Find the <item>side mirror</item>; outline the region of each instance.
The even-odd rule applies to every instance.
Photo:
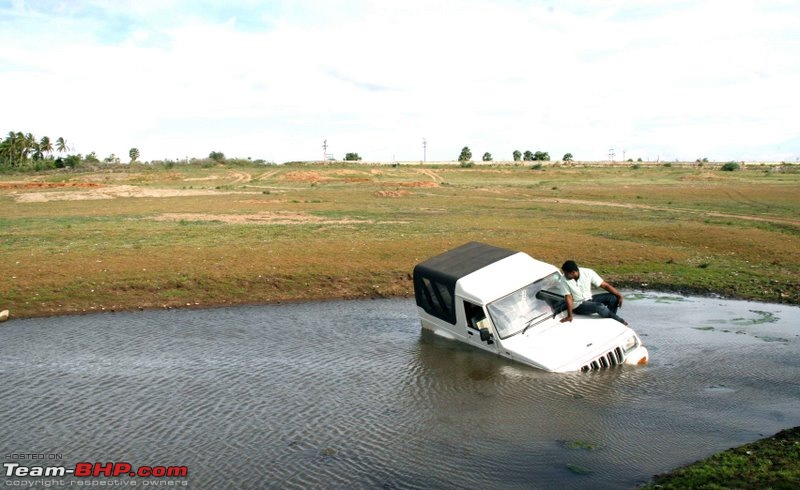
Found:
[[[479,330],[481,341],[485,341],[491,343],[493,343],[492,338],[492,334],[490,333],[488,328],[483,328]]]

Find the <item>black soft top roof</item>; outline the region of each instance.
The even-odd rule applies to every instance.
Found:
[[[414,275],[420,274],[442,283],[455,285],[458,279],[484,267],[518,252],[510,250],[478,242],[470,242],[431,258],[417,265],[414,269]]]
[[[415,266],[413,273],[413,278],[417,305],[423,308],[430,313],[449,321],[450,323],[455,324],[454,296],[456,282],[461,278],[484,267],[519,252],[478,242],[470,242],[431,258]],[[437,287],[426,287],[426,283],[433,284]]]

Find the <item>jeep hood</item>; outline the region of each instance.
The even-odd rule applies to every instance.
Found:
[[[554,372],[576,371],[593,360],[617,347],[623,345],[624,341],[635,334],[632,329],[612,319],[585,317],[575,317],[572,322],[560,323],[560,318],[548,320],[542,324],[529,328],[524,334],[520,333],[501,340],[502,348],[512,357]]]

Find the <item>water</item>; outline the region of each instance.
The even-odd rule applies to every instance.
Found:
[[[6,463],[12,454],[41,453],[46,460],[21,460],[23,466],[125,461],[134,466],[188,466],[188,477],[166,479],[198,488],[632,488],[656,474],[800,423],[800,307],[644,293],[629,293],[622,314],[633,325],[651,352],[651,365],[580,374],[553,374],[541,372],[421,331],[412,299],[325,302],[199,310],[152,311],[10,321],[0,326],[0,455]],[[159,481],[121,477],[116,483]]]

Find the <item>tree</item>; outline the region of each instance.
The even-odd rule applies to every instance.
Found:
[[[54,148],[53,145],[48,136],[43,136],[45,137],[42,137],[39,143],[39,147],[41,152],[48,154],[52,152]]]
[[[565,153],[562,159],[565,162],[569,162],[573,161],[573,155],[570,153]]]
[[[56,148],[59,153],[62,153],[68,151],[68,148],[66,140],[62,137],[59,137],[56,141]]]
[[[472,157],[472,155],[471,150],[467,147],[465,146],[461,151],[461,152],[458,159],[459,162],[466,162],[471,161]]]
[[[363,159],[357,154],[359,153],[346,153],[346,154],[344,158],[345,161],[359,161]]]
[[[534,155],[531,151],[527,150],[524,152],[523,159],[525,161],[533,161],[534,159]]]
[[[483,161],[486,162],[490,162],[492,161],[492,157],[491,153],[487,152],[485,152],[482,158]]]
[[[129,151],[130,163],[133,163],[139,158],[140,154],[139,150],[136,148],[131,148]]]
[[[9,132],[8,137],[3,140],[0,144],[0,165],[4,164],[8,164],[10,166],[14,166],[14,147],[15,133]]]
[[[6,139],[0,145],[0,163],[6,163],[10,166],[16,166],[23,161],[22,154],[22,148],[24,144],[22,133],[18,133],[10,131]]]
[[[215,151],[211,151],[209,155],[209,159],[216,161],[216,162],[221,163],[225,161],[225,157],[224,153]]]
[[[550,157],[548,152],[544,152],[538,151],[534,153],[534,160],[541,161],[549,161]]]
[[[518,150],[514,150],[513,155],[513,160],[516,162],[520,161],[522,157],[522,153]]]
[[[70,168],[74,168],[80,164],[80,159],[81,161],[80,155],[68,155],[64,160],[64,164],[65,166]]]
[[[36,161],[41,160],[45,157],[42,151],[39,143],[34,141],[32,148],[33,149],[32,160]]]
[[[27,160],[28,156],[36,149],[37,144],[36,139],[31,133],[26,133],[23,137],[22,133],[18,133],[18,137],[21,136],[23,141],[23,159]]]

